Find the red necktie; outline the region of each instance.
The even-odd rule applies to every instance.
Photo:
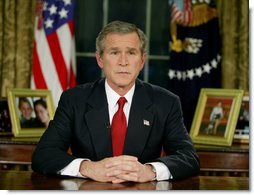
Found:
[[[123,111],[124,104],[128,101],[124,98],[126,97],[120,97],[118,101],[118,110],[113,117],[112,122],[112,140],[113,156],[117,156],[122,155],[123,151],[124,144],[126,133],[127,124],[125,115]]]

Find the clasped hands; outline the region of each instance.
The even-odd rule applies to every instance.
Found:
[[[106,158],[102,160],[98,161],[89,161],[85,160],[81,163],[79,171],[84,176],[99,182],[105,182],[120,183],[130,181],[139,182],[143,182],[152,181],[156,176],[156,175],[152,170],[152,165],[146,164],[141,164],[136,157],[127,155],[121,155],[123,156],[112,157]]]

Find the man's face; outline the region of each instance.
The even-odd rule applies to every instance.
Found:
[[[116,91],[122,90],[127,91],[132,87],[139,73],[142,69],[144,65],[146,58],[146,54],[141,54],[140,45],[140,41],[138,35],[135,33],[131,33],[127,34],[111,34],[107,35],[104,41],[104,51],[101,57],[97,52],[96,57],[98,65],[102,68],[107,79],[109,86]]]

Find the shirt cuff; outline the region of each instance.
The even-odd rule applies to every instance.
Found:
[[[84,159],[78,158],[74,160],[65,167],[58,172],[58,174],[62,175],[71,176],[83,178],[88,178],[84,176],[79,172],[79,170],[80,166],[82,161],[86,160],[90,160],[88,159]]]
[[[173,179],[173,177],[170,172],[168,168],[164,163],[160,162],[153,162],[149,163],[145,163],[148,164],[152,165],[156,172],[156,180],[159,181],[171,179]]]

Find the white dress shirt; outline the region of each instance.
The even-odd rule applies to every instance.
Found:
[[[105,86],[106,94],[108,105],[109,114],[110,120],[110,124],[112,123],[112,119],[114,115],[117,111],[118,110],[118,106],[117,102],[118,100],[121,96],[114,91],[108,84],[106,79]],[[64,175],[80,177],[86,178],[80,174],[79,169],[80,165],[83,160],[90,160],[88,159],[83,159],[79,158],[74,160],[68,165],[66,167],[59,171],[59,174]],[[166,179],[172,178],[172,176],[166,165],[160,162],[154,162],[150,163],[146,163],[152,165],[154,169],[156,172],[156,177],[155,179],[159,181],[164,180],[168,180]],[[127,101],[125,104],[123,109],[126,117],[127,123],[128,124],[129,115],[133,96],[135,88],[135,83],[132,88],[124,95]]]

